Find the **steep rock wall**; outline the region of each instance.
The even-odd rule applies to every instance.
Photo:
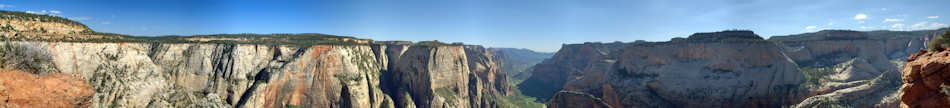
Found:
[[[62,73],[77,77],[89,83],[95,92],[91,99],[91,107],[286,107],[290,106],[305,107],[366,107],[379,108],[402,107],[486,107],[495,101],[486,101],[496,95],[504,95],[507,85],[505,76],[500,72],[485,49],[478,46],[447,45],[443,46],[415,46],[408,44],[338,45],[318,45],[301,47],[280,45],[226,44],[172,43],[82,43],[60,42],[14,42],[35,45],[48,51],[56,68]],[[397,90],[388,87],[404,87]]]

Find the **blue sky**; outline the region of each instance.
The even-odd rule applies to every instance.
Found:
[[[292,0],[240,1],[164,0],[159,1],[135,0],[88,0],[78,1],[30,0],[0,0],[0,9],[61,16],[82,22],[97,31],[146,36],[233,33],[322,33],[380,40],[408,40],[412,41],[435,40],[499,47],[527,48],[540,51],[553,52],[560,48],[561,44],[597,41],[603,42],[644,40],[651,41],[665,41],[675,37],[685,37],[696,32],[708,32],[732,29],[749,29],[764,37],[812,32],[824,29],[879,30],[911,30],[934,29],[948,26],[947,19],[950,15],[950,0],[650,0],[410,0],[356,0],[296,1]]]

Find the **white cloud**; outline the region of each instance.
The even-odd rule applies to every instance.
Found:
[[[26,13],[37,14],[39,13],[32,11],[25,11]]]
[[[806,29],[810,29],[808,30],[813,29],[817,28],[817,26],[808,26],[806,27],[804,28]]]
[[[905,25],[901,23],[897,23],[892,25],[891,24],[891,28],[901,28]]]
[[[901,22],[905,20],[893,18],[887,18],[883,21],[886,22]]]
[[[9,8],[16,7],[14,5],[0,4],[0,8],[6,8],[11,7]]]
[[[949,26],[946,24],[934,22],[930,22],[924,21],[922,22],[920,22],[913,25],[911,25],[911,29],[917,30],[926,29],[935,29]]]
[[[58,10],[50,10],[49,13],[54,14],[59,14],[62,12]],[[44,9],[44,11],[45,11],[45,10]]]
[[[941,16],[929,16],[926,18],[931,19],[936,19],[940,17]]]
[[[112,23],[108,21],[104,21],[103,23],[102,21],[102,24],[106,24],[107,25]]]
[[[81,21],[83,20],[87,20],[91,19],[91,18],[83,16],[84,17],[71,17],[68,19]]]
[[[867,15],[863,13],[861,13],[857,14],[854,18],[856,20],[863,20],[868,18],[868,16]]]
[[[834,25],[834,23],[833,22],[830,22],[826,24],[828,25],[831,26],[829,25]]]
[[[858,21],[859,24],[864,24],[866,22],[864,21]]]

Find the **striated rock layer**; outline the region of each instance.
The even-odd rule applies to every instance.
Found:
[[[950,69],[946,68],[946,67],[950,66],[950,55],[949,57],[950,51],[932,51],[922,50],[917,53],[909,57],[907,63],[902,71],[901,79],[905,84],[899,89],[904,93],[900,95],[901,101],[901,107],[914,108],[931,108],[950,107],[950,85],[950,73]]]
[[[507,80],[504,74],[498,70],[485,48],[478,46],[449,45],[429,46],[405,44],[341,45],[318,45],[302,47],[277,45],[173,43],[82,43],[60,42],[15,42],[11,44],[35,45],[49,53],[53,64],[62,73],[77,77],[88,83],[95,91],[90,100],[90,107],[286,107],[290,106],[305,107],[355,107],[378,108],[403,107],[489,107],[496,104],[491,100],[497,95],[505,95],[507,90]]]

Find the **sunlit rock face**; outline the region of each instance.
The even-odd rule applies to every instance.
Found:
[[[784,36],[773,36],[770,40],[781,46],[786,55],[796,62],[801,70],[810,79],[801,87],[809,92],[806,99],[794,106],[799,107],[843,107],[847,106],[856,107],[898,107],[900,91],[896,90],[903,84],[899,79],[900,69],[904,67],[904,61],[912,54],[921,49],[926,49],[925,45],[931,37],[943,31],[937,30],[905,31],[873,31],[865,32],[842,30],[827,30],[819,32]]]
[[[478,46],[449,45],[441,46],[414,46],[407,44],[358,45],[352,46],[318,45],[305,47],[229,44],[91,43],[36,43],[47,48],[51,52],[54,64],[65,73],[72,74],[90,81],[98,90],[92,106],[169,107],[178,107],[182,105],[197,105],[201,107],[280,107],[288,106],[311,107],[399,107],[418,106],[447,107],[491,107],[498,104],[493,99],[497,96],[506,95],[508,91],[507,78],[497,67],[485,48]]]
[[[77,77],[90,85],[96,91],[91,100],[91,107],[283,107],[289,106],[308,107],[404,107],[413,105],[439,107],[487,107],[494,104],[493,97],[507,94],[507,80],[504,74],[498,71],[497,66],[481,46],[446,45],[442,46],[413,46],[409,44],[351,45],[329,45],[299,46],[232,44],[154,43],[83,43],[61,42],[15,42],[39,46],[51,55],[52,64],[62,73]],[[398,94],[400,98],[394,99],[394,94]]]
[[[826,107],[842,106],[865,107],[897,107],[900,93],[897,89],[901,84],[898,70],[903,66],[906,57],[918,50],[925,49],[925,43],[933,36],[943,31],[935,30],[909,31],[873,31],[865,32],[842,30],[828,30],[818,32],[784,36],[774,36],[768,40],[764,40],[750,31],[729,31],[706,33],[698,33],[685,38],[675,38],[667,42],[601,43],[591,43],[566,45],[551,59],[537,65],[533,69],[534,75],[519,86],[523,91],[527,86],[540,92],[525,94],[545,98],[555,97],[558,91],[590,95],[614,107],[684,107],[711,106],[734,107],[740,106],[803,107]],[[584,98],[584,96],[570,96],[574,98]],[[590,100],[588,99],[567,99],[571,100]],[[548,103],[558,105],[563,103]]]
[[[901,107],[913,108],[924,107],[950,107],[950,86],[946,85],[950,83],[947,79],[950,79],[950,71],[946,68],[950,63],[950,55],[949,57],[950,51],[929,51],[921,50],[921,51],[912,56],[909,57],[906,65],[901,72],[902,73],[901,77],[904,83],[900,90],[904,93],[900,95]]]

